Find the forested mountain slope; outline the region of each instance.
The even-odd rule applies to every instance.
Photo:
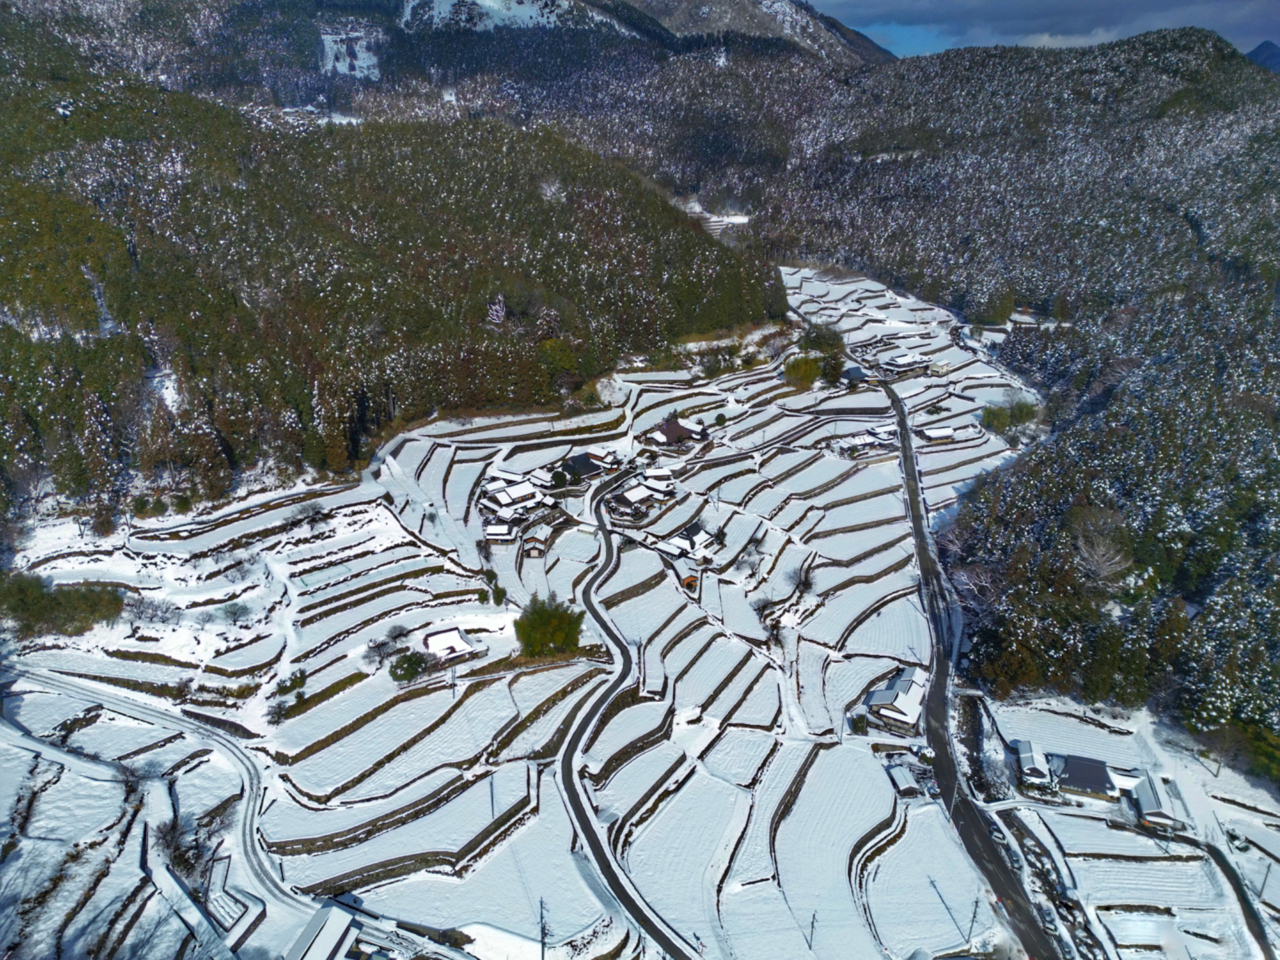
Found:
[[[501,123],[317,125],[298,130],[256,123],[236,110],[127,79],[93,75],[67,50],[12,14],[4,16],[6,62],[15,75],[0,97],[0,462],[7,496],[23,497],[48,469],[63,492],[111,501],[126,469],[189,468],[202,496],[221,495],[236,469],[270,456],[343,468],[361,455],[368,429],[382,422],[423,416],[437,405],[455,407],[556,403],[626,351],[656,349],[675,336],[765,319],[783,303],[776,273],[756,258],[724,249],[636,177],[545,131],[523,133]]]
[[[839,261],[986,321],[1002,321],[1016,304],[1065,321],[1059,328],[1013,335],[1001,355],[1044,385],[1051,437],[969,499],[950,542],[949,559],[974,613],[980,671],[1005,690],[1027,683],[1136,702],[1155,691],[1207,725],[1226,715],[1280,721],[1275,662],[1280,653],[1280,625],[1273,621],[1277,553],[1278,287],[1280,276],[1280,83],[1210,32],[1181,29],[1084,50],[968,49],[847,73],[816,60],[744,42],[670,58],[613,57],[613,67],[533,79],[526,67],[500,81],[485,51],[514,40],[498,37],[474,40],[474,66],[458,97],[530,122],[540,119],[680,190],[753,215],[752,231],[773,255]],[[393,109],[394,95],[369,100],[377,109]]]

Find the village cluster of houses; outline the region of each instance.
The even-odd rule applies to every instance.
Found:
[[[568,457],[558,466],[537,469],[526,475],[490,466],[482,486],[478,505],[484,519],[485,538],[491,542],[509,543],[517,541],[520,526],[556,508],[558,504],[550,492],[561,487],[576,487],[592,481],[602,474],[615,473],[622,467],[621,457],[614,451],[593,448]],[[540,548],[545,552],[546,541],[544,534]],[[526,535],[526,549],[530,545]]]
[[[946,360],[932,360],[920,354],[905,351],[885,358],[880,358],[870,355],[862,357],[859,363],[849,365],[841,376],[847,386],[852,387],[882,379],[882,375],[891,379],[911,372],[926,371],[930,376],[944,377],[950,374],[952,363]]]
[[[643,519],[653,504],[669,502],[674,496],[674,478],[667,468],[650,468],[623,489],[612,495],[605,504],[612,516],[630,519]]]
[[[1124,798],[1130,802],[1140,823],[1160,830],[1180,830],[1186,825],[1175,816],[1166,785],[1168,781],[1141,768],[1124,768],[1092,758],[1068,754],[1045,754],[1036,749],[1030,740],[1011,740],[1009,746],[1017,753],[1020,779],[1024,786],[1116,802]]]

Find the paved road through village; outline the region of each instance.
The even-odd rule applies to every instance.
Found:
[[[1013,931],[1032,960],[1051,960],[1062,954],[1038,922],[1020,878],[1006,860],[988,831],[992,822],[962,789],[948,729],[949,689],[954,631],[941,571],[929,548],[928,529],[906,409],[890,384],[883,385],[897,416],[904,478],[920,570],[922,592],[936,645],[935,662],[925,706],[926,738],[935,755],[934,770],[939,789],[964,846],[1003,905]]]
[[[603,544],[604,555],[601,564],[583,586],[582,603],[602,634],[612,643],[619,659],[620,668],[604,691],[583,711],[566,739],[560,757],[561,785],[578,833],[586,845],[597,868],[613,894],[634,921],[672,960],[696,960],[697,952],[675,933],[640,895],[618,864],[598,825],[594,811],[584,798],[578,771],[581,750],[587,736],[610,701],[633,681],[633,659],[630,646],[596,605],[593,589],[611,572],[615,556],[615,548],[604,517],[604,498],[607,491],[633,476],[629,470],[594,492],[594,513]]]

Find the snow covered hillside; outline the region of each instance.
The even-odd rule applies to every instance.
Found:
[[[362,940],[404,954],[441,936],[481,957],[535,954],[545,921],[554,957],[643,951],[641,933],[582,850],[581,831],[598,831],[639,896],[688,945],[718,956],[841,955],[851,940],[898,957],[909,943],[940,952],[1000,941],[1000,922],[955,837],[936,816],[917,718],[894,724],[866,711],[867,694],[911,667],[929,670],[934,652],[922,608],[893,415],[879,385],[790,385],[781,375],[800,351],[775,340],[774,359],[711,380],[686,372],[619,373],[608,385],[612,409],[567,420],[532,415],[433,422],[394,441],[357,482],[260,494],[184,521],[144,520],[107,538],[82,537],[71,521],[41,523],[17,561],[57,583],[110,582],[128,594],[124,616],[77,639],[47,639],[12,650],[4,712],[13,848],[0,873],[18,903],[69,901],[62,927],[45,910],[16,913],[10,930],[46,947],[127,933],[129,912],[93,911],[73,892],[104,873],[98,896],[177,936],[184,922],[199,941],[283,951],[326,896],[366,909]],[[818,324],[834,326],[868,371],[919,363],[897,386],[928,455],[921,472],[930,507],[945,508],[969,480],[1010,453],[977,425],[985,393],[1017,386],[955,338],[951,315],[863,280],[831,281],[789,270],[791,307]],[[81,778],[108,782],[99,819],[115,845],[150,843],[152,868],[141,875],[134,855],[71,862],[57,881],[37,846],[96,837],[97,821],[34,831],[30,816],[56,816],[54,789],[87,790]],[[513,619],[534,593],[584,604],[589,590],[597,603],[577,658],[520,658]],[[941,847],[959,872],[939,888],[940,916],[907,934],[895,927],[896,905],[926,879],[886,867],[900,844]],[[631,647],[634,670],[597,720],[592,705],[621,664],[611,631]],[[572,786],[563,782],[555,760],[583,717],[591,717]],[[422,648],[443,654],[416,679],[392,678],[395,655]],[[583,789],[593,809],[589,823],[576,822],[564,794]],[[916,779],[919,797],[896,793],[887,763]],[[961,937],[946,913],[974,915]]]

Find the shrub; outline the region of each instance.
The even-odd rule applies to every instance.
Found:
[[[991,432],[1002,433],[1008,430],[1010,426],[1010,411],[1007,407],[989,405],[984,410],[982,420],[983,427]]]
[[[307,675],[305,669],[299,668],[292,673],[287,677],[280,680],[277,684],[275,690],[277,695],[282,695],[301,689],[305,684]]]
[[[507,596],[507,591],[504,587],[495,585],[493,589],[493,601],[495,605],[500,606],[504,604]]]
[[[716,415],[715,420],[715,424],[719,427],[725,426],[727,419],[725,414],[722,412]]]
[[[481,589],[478,593],[478,600],[480,604],[485,605],[489,604],[489,591]]]
[[[568,481],[568,477],[564,471],[558,469],[552,472],[552,484],[554,489],[561,489],[565,487]]]
[[[810,357],[797,357],[787,362],[784,375],[787,383],[796,388],[806,388],[816,380],[821,373],[821,363],[818,358]]]
[[[411,651],[398,657],[392,662],[389,673],[393,680],[403,683],[412,681],[427,671],[428,664],[426,655],[416,651]]]
[[[0,582],[0,613],[14,621],[18,637],[23,639],[50,633],[77,635],[85,633],[97,623],[117,619],[123,611],[123,597],[118,590],[106,586],[90,585],[51,587],[39,577],[27,574],[14,574]]]
[[[579,648],[581,627],[586,611],[572,611],[568,605],[558,600],[554,594],[545,600],[534,594],[526,608],[515,622],[515,630],[524,656],[535,657],[573,652]]]

